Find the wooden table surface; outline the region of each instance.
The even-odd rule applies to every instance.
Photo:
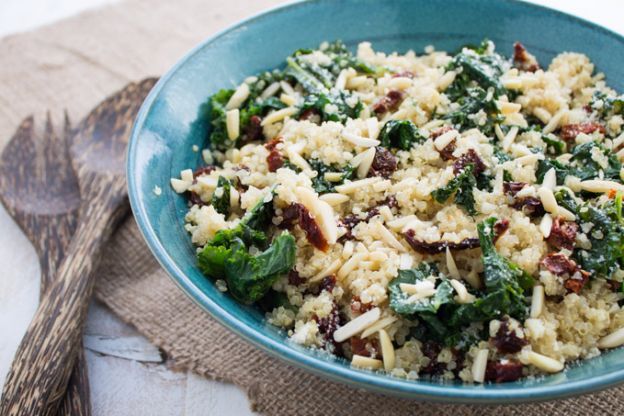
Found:
[[[201,378],[191,373],[182,373],[171,370],[166,357],[135,330],[122,322],[102,305],[92,302],[84,338],[90,378],[94,415],[193,415],[224,415],[239,416],[252,414],[245,393],[235,386]],[[39,268],[34,250],[3,208],[0,207],[0,266],[2,273],[0,284],[0,384],[4,379],[17,344],[36,308],[39,289]],[[117,0],[1,0],[0,5],[0,37],[16,32],[31,29],[89,8],[112,2]],[[621,20],[624,4],[619,0],[595,0],[591,2],[580,0],[532,0],[536,2],[566,11],[596,22],[620,33],[624,33],[624,24]]]

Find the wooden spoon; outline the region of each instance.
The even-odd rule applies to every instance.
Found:
[[[69,244],[77,223],[77,217],[80,198],[78,184],[70,163],[67,144],[70,132],[69,121],[66,114],[63,132],[59,134],[55,131],[48,113],[43,135],[36,133],[33,117],[29,117],[23,121],[14,135],[2,152],[0,170],[0,200],[31,242],[37,252],[41,269],[41,297],[50,285]],[[59,415],[74,415],[85,416],[90,414],[90,395],[84,351],[80,348],[75,366],[69,382],[67,394],[61,404]]]
[[[94,284],[92,273],[97,265],[102,246],[109,238],[116,224],[128,211],[124,164],[126,148],[133,121],[140,105],[156,80],[147,79],[139,83],[133,83],[103,102],[80,123],[72,140],[70,152],[73,166],[77,176],[82,200],[79,213],[79,223],[66,255],[50,288],[46,292],[18,349],[4,388],[0,409],[2,415],[29,415],[51,414],[56,410],[63,395],[76,359],[86,315],[88,303]]]

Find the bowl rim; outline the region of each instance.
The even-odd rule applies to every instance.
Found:
[[[227,310],[192,283],[188,276],[178,267],[175,259],[169,256],[157,236],[150,222],[135,176],[137,161],[138,138],[148,115],[165,85],[187,61],[198,53],[208,44],[216,41],[230,32],[261,19],[313,3],[330,3],[332,0],[293,0],[264,10],[237,22],[207,37],[179,59],[157,82],[144,101],[135,119],[128,147],[126,168],[130,205],[140,232],[157,261],[188,297],[221,324],[251,344],[274,357],[325,378],[353,387],[358,387],[393,396],[447,403],[451,398],[455,403],[486,404],[495,404],[533,402],[557,399],[598,391],[624,382],[624,368],[602,376],[591,376],[582,380],[553,385],[504,387],[502,383],[495,389],[489,389],[486,384],[464,389],[450,385],[413,381],[392,377],[383,377],[375,373],[337,365],[279,342],[267,336],[260,330],[241,322]],[[540,13],[548,13],[600,32],[624,43],[624,36],[588,20],[542,5],[520,0],[498,0],[505,3],[519,5]]]

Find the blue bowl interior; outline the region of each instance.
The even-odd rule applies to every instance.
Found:
[[[331,378],[382,392],[409,397],[468,402],[505,402],[528,401],[561,397],[595,390],[624,380],[624,350],[617,350],[572,367],[560,374],[498,385],[466,385],[450,382],[406,381],[379,374],[351,369],[348,363],[325,354],[314,352],[284,341],[285,333],[265,323],[262,314],[255,309],[238,304],[228,294],[221,293],[197,270],[193,248],[183,226],[183,218],[187,209],[185,199],[171,191],[168,180],[179,175],[180,170],[201,164],[201,153],[192,151],[192,146],[206,147],[209,123],[201,107],[208,96],[221,88],[236,86],[247,76],[282,65],[286,56],[301,47],[316,47],[321,41],[340,39],[353,48],[361,41],[371,41],[376,50],[404,52],[411,49],[420,54],[426,45],[434,45],[437,50],[454,51],[466,44],[476,44],[486,37],[494,41],[500,51],[510,56],[513,41],[520,41],[546,65],[559,51],[575,51],[587,54],[599,70],[607,74],[608,84],[620,91],[624,89],[624,38],[576,18],[533,5],[513,1],[463,0],[394,1],[350,0],[338,2],[321,0],[295,4],[276,9],[243,22],[209,39],[194,50],[161,79],[145,102],[136,122],[129,150],[128,165],[129,190],[133,210],[145,238],[158,259],[172,277],[191,298],[221,322],[256,345],[290,362]],[[164,189],[161,197],[152,193],[155,185]]]

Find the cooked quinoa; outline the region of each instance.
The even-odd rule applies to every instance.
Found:
[[[327,351],[350,361],[354,367],[373,369],[404,378],[437,377],[474,382],[506,382],[526,376],[563,371],[566,363],[599,355],[604,350],[624,344],[623,278],[624,222],[622,218],[622,178],[624,98],[609,88],[586,55],[563,52],[544,67],[519,43],[514,44],[510,60],[497,53],[492,42],[484,41],[479,47],[466,47],[454,55],[427,47],[423,55],[375,52],[369,42],[360,43],[354,56],[339,42],[325,43],[315,50],[302,49],[287,58],[285,67],[248,78],[237,89],[219,91],[208,100],[212,126],[208,148],[202,152],[207,166],[182,171],[171,183],[175,191],[187,195],[190,207],[185,226],[197,248],[199,268],[222,290],[242,302],[263,308],[268,322],[285,330],[292,342]]]

